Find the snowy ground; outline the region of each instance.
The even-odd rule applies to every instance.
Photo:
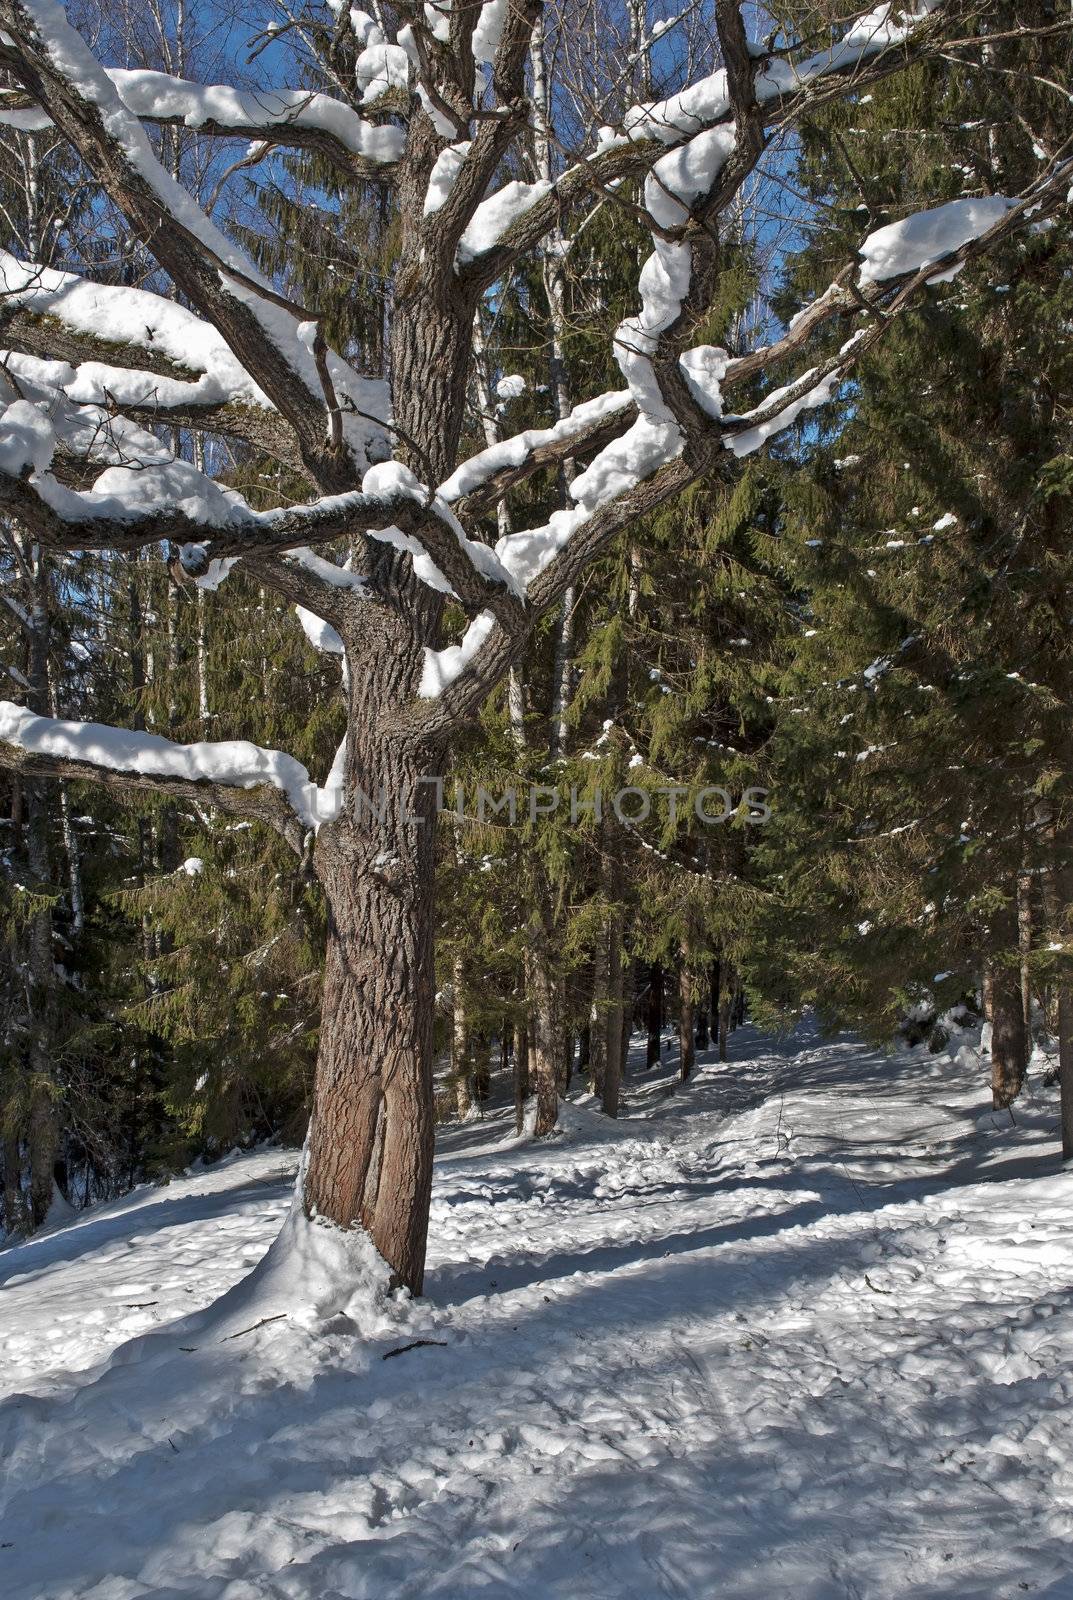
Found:
[[[967,1049],[954,1061],[916,1051],[889,1062],[847,1038],[825,1044],[806,1030],[781,1046],[744,1028],[733,1037],[733,1058],[672,1095],[670,1074],[632,1074],[626,1120],[612,1128],[583,1104],[567,1109],[564,1135],[544,1146],[518,1146],[498,1117],[446,1133],[438,1159],[427,1300],[253,1324],[267,1302],[238,1291],[226,1316],[189,1317],[231,1287],[265,1251],[287,1209],[293,1157],[260,1152],[98,1210],[0,1255],[2,1332],[0,1592],[7,1600],[140,1600],[426,1600],[568,1600],[890,1600],[894,1597],[1073,1597],[1073,1299],[1073,1175],[1058,1175],[1052,1097],[1040,1091],[1010,1120],[989,1117],[984,1074]],[[415,1339],[439,1341],[389,1356]]]

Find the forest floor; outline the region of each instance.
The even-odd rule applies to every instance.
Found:
[[[693,1082],[675,1089],[672,1062],[650,1074],[632,1062],[624,1119],[610,1126],[583,1099],[565,1108],[563,1133],[541,1145],[513,1139],[505,1110],[443,1133],[437,1162],[426,1300],[412,1305],[364,1289],[347,1307],[262,1319],[263,1300],[230,1297],[230,1322],[194,1314],[241,1279],[267,1248],[288,1207],[295,1155],[264,1149],[81,1214],[1,1254],[0,1589],[6,1600],[366,1600],[713,1600],[993,1600],[1027,1594],[1073,1599],[1073,1174],[1058,1173],[1054,1092],[1034,1086],[1011,1117],[990,1115],[985,1071],[968,1045],[936,1058],[920,1048],[887,1059],[846,1036],[824,1042],[806,1026],[782,1043],[741,1028],[725,1066],[703,1059]]]

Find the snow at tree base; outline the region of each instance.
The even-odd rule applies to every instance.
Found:
[[[1073,1175],[1054,1173],[1055,1096],[1036,1072],[1015,1116],[988,1110],[974,1029],[937,1056],[920,1046],[890,1059],[845,1036],[825,1043],[808,1023],[784,1042],[739,1029],[730,1063],[705,1060],[685,1094],[666,1067],[638,1083],[616,1127],[584,1095],[567,1106],[558,1138],[536,1147],[495,1113],[446,1133],[437,1154],[427,1301],[386,1296],[369,1266],[334,1281],[287,1268],[241,1281],[271,1242],[289,1208],[295,1157],[266,1148],[58,1223],[2,1258],[6,1345],[0,1439],[5,1465],[2,1567],[6,1600],[133,1600],[148,1595],[198,1600],[316,1600],[475,1596],[873,1600],[1072,1595],[1073,1457],[1068,1438],[1073,1332]]]

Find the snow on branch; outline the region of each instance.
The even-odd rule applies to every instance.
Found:
[[[291,89],[241,91],[229,85],[203,85],[158,71],[106,68],[106,72],[124,106],[138,118],[158,126],[182,126],[204,134],[264,141],[272,144],[312,150],[324,155],[351,176],[375,177],[398,163],[406,141],[402,128],[368,122],[351,107],[327,94]],[[24,104],[25,97],[0,95],[0,123],[27,131],[43,130],[53,125],[46,111]]]
[[[440,487],[439,493],[448,504],[477,512],[536,471],[607,441],[605,436],[617,434],[633,419],[634,407],[629,391],[610,392],[575,406],[570,414],[549,427],[529,429],[493,444],[467,458]]]
[[[6,377],[0,372],[0,504],[48,547],[64,549],[129,549],[169,541],[181,547],[181,562],[190,575],[218,577],[223,560],[244,556],[256,559],[291,553],[289,562],[271,572],[278,587],[312,610],[311,597],[324,590],[362,588],[365,581],[315,556],[309,546],[360,534],[398,545],[412,554],[419,578],[453,595],[470,611],[517,606],[522,592],[512,573],[489,547],[470,538],[445,500],[427,490],[404,465],[388,461],[367,469],[360,488],[300,505],[261,512],[190,463],[175,457],[162,441],[126,418],[95,405],[73,403],[61,386],[71,370],[63,364],[21,357],[9,359]],[[69,462],[104,466],[89,490],[71,488],[56,475],[57,455]]]
[[[18,704],[0,700],[0,767],[30,775],[91,781],[118,789],[140,788],[214,805],[221,810],[270,824],[300,856],[307,836],[338,815],[342,790],[341,752],[324,787],[313,783],[306,768],[293,757],[243,741],[204,742],[184,745],[147,733],[35,715]]]
[[[501,537],[496,548],[501,560],[523,581],[533,617],[549,609],[619,531],[718,466],[724,449],[743,457],[786,430],[805,412],[826,404],[859,360],[930,284],[951,279],[965,265],[1073,197],[1073,161],[1056,162],[1020,196],[951,203],[917,213],[867,236],[859,250],[863,263],[849,263],[829,290],[795,319],[782,340],[736,361],[706,345],[683,352],[677,364],[697,400],[696,414],[687,422],[667,410],[652,360],[662,331],[675,321],[688,288],[688,261],[676,279],[675,246],[660,245],[642,275],[642,317],[619,328],[615,341],[628,347],[619,359],[637,404],[637,421],[606,445],[569,487],[574,509],[555,513],[547,526]],[[427,708],[415,708],[405,725],[408,733],[444,727],[471,713],[516,653],[518,645],[487,611],[470,622],[461,643],[426,652],[421,692]],[[818,328],[839,314],[865,319],[832,356],[774,391],[748,413],[723,415],[723,387],[761,373],[800,350]],[[682,428],[689,434],[689,458],[681,452]],[[498,445],[481,454],[496,466]],[[481,481],[481,457],[476,457],[474,475]]]
[[[700,155],[713,134],[722,135],[725,162],[735,141],[735,94],[725,66],[664,100],[639,103],[628,110],[617,126],[602,128],[595,148],[582,154],[551,184],[511,182],[481,202],[463,238],[458,270],[469,279],[487,285],[498,279],[512,262],[539,243],[574,203],[615,186],[626,178],[645,175],[666,152],[700,142]],[[753,57],[751,93],[761,125],[778,129],[819,98],[851,79],[856,86],[878,79],[941,46],[940,16],[946,0],[916,0],[905,6],[884,3],[851,21],[839,39],[817,50],[804,45]]]
[[[164,371],[154,375],[159,381],[166,376],[188,403],[194,394],[206,405],[225,400],[268,408],[271,402],[234,355],[217,328],[187,308],[148,290],[99,284],[79,276],[22,260],[0,249],[0,338],[5,338],[8,322],[19,310],[52,320],[66,333],[76,338],[87,354],[111,354],[114,367],[102,360],[95,365],[108,374],[112,391],[124,400],[120,367],[140,367],[143,361],[159,359]],[[100,401],[100,393],[80,392],[71,398]],[[193,381],[175,376],[175,370],[198,375]],[[170,388],[163,384],[160,391],[166,403]]]
[[[186,307],[145,289],[99,284],[78,275],[26,262],[0,249],[0,341],[14,351],[57,360],[54,381],[72,401],[115,407],[142,420],[197,427],[242,439],[291,466],[304,467],[293,430],[235,355],[217,328]],[[337,390],[348,409],[349,438],[364,459],[377,460],[388,454],[387,391],[383,380],[361,377],[332,356],[329,362]]]
[[[216,327],[244,370],[294,428],[304,457],[322,488],[342,487],[353,480],[353,467],[368,463],[363,449],[367,425],[356,413],[366,409],[352,390],[354,375],[345,360],[320,345],[317,318],[283,300],[245,255],[213,225],[192,197],[160,164],[140,120],[126,107],[113,82],[55,0],[0,0],[0,26],[4,31],[0,63],[40,103],[171,278],[203,318]]]

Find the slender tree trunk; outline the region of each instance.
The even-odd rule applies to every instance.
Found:
[[[530,1030],[529,1073],[531,1085],[537,1101],[535,1131],[537,1136],[547,1135],[555,1127],[558,1113],[559,1058],[561,1053],[562,1029],[558,987],[552,979],[549,959],[539,959],[532,950],[529,964]],[[535,938],[543,939],[543,927]]]
[[[1073,987],[1067,979],[1059,982],[1057,1006],[1057,1025],[1059,1052],[1059,1071],[1062,1154],[1063,1161],[1073,1160]]]
[[[608,997],[606,1039],[606,1057],[602,1098],[603,1109],[608,1116],[617,1117],[619,1108],[620,1088],[623,1069],[623,1006],[624,970],[622,957],[623,917],[620,905],[613,902],[609,922],[608,955]],[[613,901],[617,901],[620,870],[616,859],[610,875]]]
[[[694,1022],[694,1003],[692,975],[683,952],[679,973],[679,1021],[678,1025],[680,1060],[679,1076],[682,1082],[689,1079],[695,1063]]]
[[[515,1031],[513,1080],[516,1130],[520,1135],[524,1126],[525,1103],[529,1093],[529,1075],[528,1064],[529,1056],[528,1031],[525,1023],[519,1023]]]
[[[699,994],[696,1005],[695,1036],[695,1042],[698,1049],[707,1049],[709,1042],[709,993],[710,985],[706,974],[702,974],[699,981]]]
[[[52,1055],[56,1018],[56,977],[53,960],[53,921],[51,908],[48,904],[34,915],[29,927],[28,973],[29,977],[29,1116],[27,1141],[30,1173],[29,1222],[34,1229],[45,1220],[53,1201],[59,1133]],[[49,644],[49,575],[44,553],[38,549],[32,557],[34,586],[27,654],[28,703],[37,714],[49,714],[48,656]],[[47,890],[51,882],[51,864],[48,787],[42,783],[28,784],[24,791],[27,812],[26,841],[28,866],[36,888]]]
[[[1018,877],[1017,889],[1018,899],[1017,905],[1020,985],[1025,1034],[1025,1069],[1032,1050],[1032,1018],[1031,963],[1033,937],[1032,874],[1025,870]]]
[[[602,926],[597,937],[593,958],[593,996],[590,1017],[590,1042],[589,1079],[590,1089],[593,1094],[602,1098],[606,1072],[607,1052],[608,958],[608,929]]]
[[[488,1102],[491,1090],[491,1043],[487,1032],[482,1030],[475,1041],[474,1056],[474,1072],[473,1076],[475,1099],[480,1106]]]
[[[718,1012],[718,1059],[722,1062],[727,1061],[727,1049],[733,1000],[733,976],[729,963],[723,962],[721,966],[721,981]]]
[[[569,1090],[573,1073],[575,1043],[575,1036],[573,1028],[568,1025],[564,1029],[562,1050],[560,1055],[559,1074],[560,1096],[565,1097]]]
[[[625,1076],[628,1066],[630,1045],[633,1031],[634,1010],[637,984],[636,979],[637,964],[635,960],[626,966],[623,978],[621,1049],[622,1075]]]
[[[713,1041],[718,1044],[720,1029],[719,1021],[720,1017],[721,989],[721,963],[719,959],[713,959],[710,966],[709,979],[709,1008]]]
[[[452,968],[453,1002],[452,1035],[452,1060],[451,1069],[454,1082],[457,1114],[462,1121],[468,1116],[472,1108],[469,1066],[469,1045],[467,1024],[463,994],[464,968],[461,956],[455,956]]]
[[[1025,1056],[1025,1026],[1020,976],[1016,910],[1007,908],[992,916],[989,932],[992,943],[992,1038],[991,1042],[993,1103],[996,1108],[1008,1107],[1020,1091],[1023,1079]]]
[[[1056,1028],[1058,1044],[1062,1162],[1073,1160],[1073,983],[1070,979],[1067,957],[1062,955],[1056,985]],[[1073,895],[1073,877],[1065,829],[1053,822],[1049,828],[1050,858],[1042,878],[1044,889],[1044,906],[1050,940],[1063,945],[1069,937],[1068,921]]]
[[[994,970],[992,1042],[992,1086],[994,1107],[1000,1108],[1009,1106],[1019,1093],[1022,1085],[1025,1044],[1024,1022],[1018,973],[1012,965],[998,963]]]
[[[661,1054],[661,1038],[663,1018],[663,967],[657,960],[650,963],[647,1015],[647,1033],[646,1068],[652,1068],[660,1064]]]
[[[21,1143],[17,1132],[4,1132],[2,1149],[4,1165],[3,1227],[9,1235],[21,1232],[26,1225],[26,1213],[23,1194],[23,1171]]]

